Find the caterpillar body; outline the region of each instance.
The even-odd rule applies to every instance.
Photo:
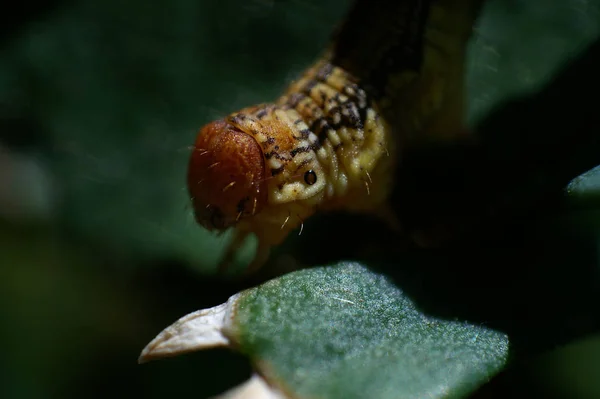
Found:
[[[247,236],[254,233],[258,240],[257,253],[248,270],[255,270],[267,261],[271,247],[280,244],[292,230],[302,228],[305,220],[317,211],[344,210],[355,212],[382,213],[390,194],[401,148],[412,135],[420,133],[451,130],[462,123],[460,112],[464,50],[474,14],[474,6],[464,10],[457,6],[478,2],[474,0],[436,0],[374,1],[358,0],[326,53],[285,91],[276,102],[249,107],[206,125],[199,132],[190,157],[187,181],[197,223],[210,230],[219,232],[234,227],[234,236],[227,250],[222,264],[226,265]],[[457,28],[447,23],[451,16],[461,18]],[[368,31],[367,25],[382,22],[382,26],[376,26],[375,33]]]

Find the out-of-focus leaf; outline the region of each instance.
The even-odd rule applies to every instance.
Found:
[[[469,118],[472,124],[478,122],[504,101],[532,93],[551,82],[556,73],[568,62],[579,55],[600,35],[600,1],[596,0],[583,1],[567,0],[550,3],[544,0],[486,0],[476,25],[467,56],[467,82],[469,109]]]
[[[574,204],[592,202],[598,208],[600,193],[600,167],[596,167],[572,180],[566,189],[567,193]]]
[[[463,397],[485,382],[506,365],[509,343],[505,334],[477,324],[433,317],[422,312],[409,297],[386,277],[355,263],[342,263],[338,265],[295,272],[246,291],[219,307],[219,326],[232,345],[250,357],[262,376],[273,386],[295,398],[414,398]],[[183,353],[206,346],[206,337],[214,337],[214,331],[207,332],[206,324],[198,320],[199,313],[213,319],[215,312],[204,311],[185,317],[159,335],[144,352],[147,359]],[[154,348],[159,348],[156,353],[149,353]]]

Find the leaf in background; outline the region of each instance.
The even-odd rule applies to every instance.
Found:
[[[478,122],[497,106],[510,99],[535,92],[551,81],[560,68],[579,55],[596,39],[600,36],[600,1],[596,0],[583,1],[569,0],[553,2],[551,6],[544,0],[486,0],[475,27],[467,56],[467,87],[469,106],[469,121],[474,124]]]
[[[507,360],[509,343],[506,335],[483,326],[460,321],[441,319],[422,313],[411,299],[385,277],[355,263],[342,263],[332,266],[294,272],[234,296],[224,305],[184,317],[159,335],[143,352],[141,361],[173,355],[225,343],[215,332],[215,328],[230,340],[228,344],[249,356],[259,372],[271,385],[293,397],[348,398],[410,398],[463,397],[474,390],[503,368]]]

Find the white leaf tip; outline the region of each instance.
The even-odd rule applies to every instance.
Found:
[[[231,345],[229,339],[221,332],[231,321],[231,310],[238,295],[234,295],[225,303],[214,307],[193,312],[181,318],[158,334],[142,351],[138,359],[139,365],[153,360],[175,356],[207,348]]]

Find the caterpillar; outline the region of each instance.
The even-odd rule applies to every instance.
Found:
[[[418,0],[376,1],[358,0],[334,36],[330,46],[275,102],[248,107],[201,127],[193,147],[188,168],[187,183],[196,221],[207,230],[220,232],[233,228],[234,235],[225,253],[222,265],[227,265],[247,236],[254,233],[258,240],[256,254],[247,270],[254,271],[265,263],[272,247],[278,245],[295,229],[302,229],[304,222],[318,211],[339,210],[378,214],[385,213],[394,181],[394,172],[401,164],[402,149],[413,141],[428,137],[448,137],[462,128],[464,53],[480,1],[474,0]]]

